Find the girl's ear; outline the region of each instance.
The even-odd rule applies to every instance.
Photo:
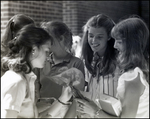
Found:
[[[62,36],[64,35],[60,36],[60,40],[61,42],[64,41],[64,36]]]
[[[65,39],[64,36],[61,36],[60,39],[60,44],[62,45],[66,45],[64,43]]]
[[[38,48],[35,46],[33,46],[31,54],[32,59],[33,58],[37,57],[38,53]]]

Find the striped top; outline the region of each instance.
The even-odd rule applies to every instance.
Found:
[[[101,98],[103,94],[108,95],[112,97],[117,98],[116,95],[117,93],[118,79],[121,74],[121,73],[118,67],[115,70],[112,74],[109,74],[104,76],[100,73],[103,69],[99,67],[102,67],[102,63],[103,57],[99,58],[101,57],[94,58],[93,56],[93,60],[92,63],[91,63],[93,67],[96,72],[96,74],[94,77],[85,67],[85,72],[86,76],[85,78],[88,83],[88,87],[87,90],[90,94],[90,98],[94,101]]]
[[[100,95],[105,94],[111,96],[115,98],[117,98],[116,95],[117,93],[118,79],[120,75],[119,70],[117,67],[114,73],[115,74],[111,74],[104,76],[100,76],[98,73],[94,78],[86,69],[86,74],[88,73],[88,75],[86,75],[86,81],[88,81],[89,85],[88,86],[89,91],[91,94],[91,98],[94,102],[96,98],[97,99],[100,99]]]

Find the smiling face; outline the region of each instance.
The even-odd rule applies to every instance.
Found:
[[[103,55],[105,51],[107,46],[107,42],[109,38],[105,29],[105,28],[102,27],[98,28],[90,27],[88,31],[89,31],[88,34],[88,42],[90,46],[93,51],[93,52],[97,52],[100,56],[104,56]]]

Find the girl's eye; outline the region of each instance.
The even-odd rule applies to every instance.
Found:
[[[89,35],[89,38],[93,38],[93,36],[91,35]]]
[[[116,40],[114,41],[118,44],[122,44],[122,40]]]
[[[118,44],[122,44],[122,42],[117,42]]]
[[[98,40],[99,39],[103,38],[101,36],[97,36]]]

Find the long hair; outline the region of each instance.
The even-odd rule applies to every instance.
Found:
[[[46,30],[49,34],[55,38],[58,38],[56,39],[60,40],[61,36],[64,36],[65,40],[64,42],[66,51],[72,52],[71,51],[73,38],[72,40],[72,33],[71,31],[66,24],[60,21],[50,21],[48,22],[43,22],[41,23],[41,27]]]
[[[125,19],[121,21],[117,24],[115,26],[112,30],[112,37],[115,38],[119,37],[122,39],[125,49],[121,56],[119,56],[118,63],[120,68],[125,70],[126,71],[133,69],[136,67],[138,67],[145,72],[149,72],[148,66],[147,57],[149,57],[148,53],[147,52],[147,47],[149,36],[149,30],[145,22],[140,18],[135,17],[131,17],[126,19]]]
[[[16,36],[13,40],[9,41],[8,46],[10,50],[8,54],[2,58],[2,66],[3,70],[8,71],[6,70],[12,69],[16,72],[23,72],[27,73],[31,72],[32,68],[29,59],[29,57],[32,51],[32,47],[35,46],[39,47],[38,48],[45,43],[50,40],[52,40],[52,39],[46,31],[41,28],[36,27],[33,25],[26,25],[18,32]]]
[[[107,33],[110,38],[110,41],[109,39],[108,43],[104,56],[102,63],[103,67],[104,67],[102,71],[103,72],[99,72],[103,75],[106,75],[113,72],[115,67],[114,61],[115,57],[115,49],[113,47],[114,43],[114,39],[112,38],[111,37],[110,32],[111,34],[111,30],[115,24],[112,19],[107,16],[103,14],[99,14],[99,15],[91,17],[83,27],[85,29],[83,29],[84,31],[82,39],[82,57],[85,63],[86,68],[88,69],[91,74],[96,74],[96,73],[93,69],[91,64],[93,57],[93,53],[94,53],[91,48],[88,42],[88,29],[91,27],[98,28],[102,27],[105,28],[105,29]]]
[[[23,14],[16,14],[18,15],[14,15],[8,22],[6,26],[5,30],[2,35],[1,42],[1,54],[3,57],[6,53],[7,55],[8,47],[8,42],[13,39],[14,39],[18,31],[24,26],[30,24],[34,24],[34,20],[28,16],[27,16]]]

